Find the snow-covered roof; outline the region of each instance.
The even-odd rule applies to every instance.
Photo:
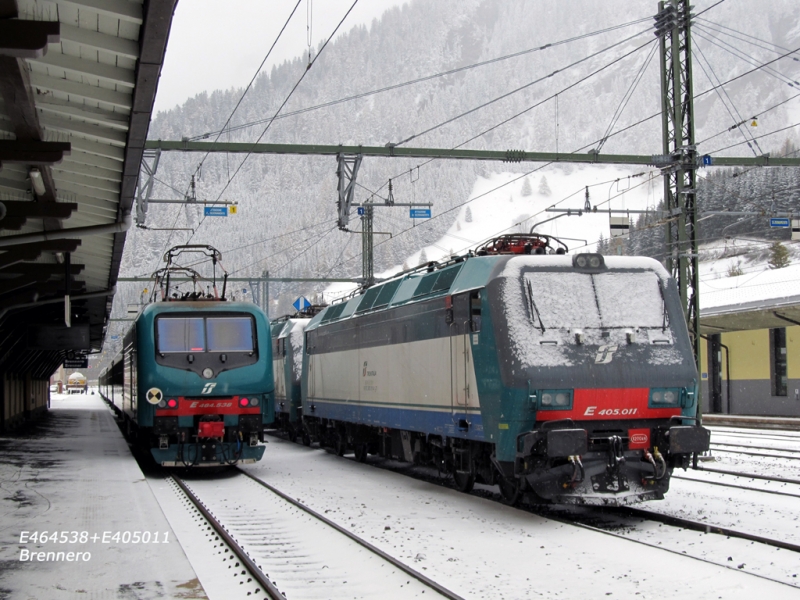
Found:
[[[800,325],[800,264],[793,264],[777,269],[770,268],[768,261],[768,243],[749,240],[744,242],[728,241],[726,248],[722,248],[723,241],[714,247],[701,248],[701,255],[706,254],[711,260],[701,260],[699,289],[701,329],[708,333],[723,331],[779,327],[784,327],[795,322]],[[796,260],[794,248],[787,244],[790,254],[790,261]]]

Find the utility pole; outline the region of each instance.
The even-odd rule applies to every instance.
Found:
[[[688,0],[668,0],[660,2],[655,26],[660,45],[662,111],[662,146],[665,160],[671,160],[671,165],[663,170],[665,211],[671,218],[666,225],[666,266],[677,282],[698,369],[702,372],[699,324],[699,293],[697,236],[696,185],[696,171],[698,160],[696,151],[692,72],[691,23],[691,7]],[[698,397],[698,416],[700,416],[700,403]]]

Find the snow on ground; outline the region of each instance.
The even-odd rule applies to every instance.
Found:
[[[545,212],[547,208],[555,206],[560,209],[584,209],[586,186],[590,186],[590,204],[599,205],[597,214],[564,216],[536,227],[536,232],[560,237],[573,250],[593,251],[601,231],[604,238],[609,238],[609,215],[600,211],[610,209],[642,210],[655,207],[662,197],[663,184],[658,171],[607,165],[556,165],[543,168],[527,176],[509,172],[493,173],[478,178],[466,203],[459,209],[439,217],[452,223],[444,236],[407,258],[404,264],[408,269],[423,262],[443,260],[452,254],[463,254],[489,239],[505,233],[528,232],[532,226],[561,214]],[[326,300],[341,297],[356,288],[350,284],[333,284],[324,291]],[[403,265],[398,265],[375,275],[379,278],[387,278],[403,269]]]
[[[659,549],[602,532],[555,521],[488,500],[342,458],[326,452],[271,438],[263,461],[246,469],[301,501],[466,598],[600,598],[615,597],[668,598],[751,598],[756,594],[777,598],[797,598],[797,589],[743,572],[731,563],[720,566],[682,555],[680,551]],[[676,534],[685,538],[685,532],[676,529]]]
[[[0,585],[0,598],[44,599],[79,598],[134,598],[144,600],[160,598],[206,598],[205,594],[121,435],[112,415],[98,395],[63,395],[51,394],[51,412],[43,421],[25,427],[22,431],[0,436]],[[20,561],[24,551],[37,554],[44,551],[44,561]],[[46,541],[30,541],[32,532],[47,532]],[[79,561],[67,561],[69,553],[82,554]],[[139,544],[133,541],[134,531],[139,533]],[[141,541],[147,532],[149,543]]]

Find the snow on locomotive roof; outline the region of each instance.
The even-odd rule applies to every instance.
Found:
[[[660,342],[672,345],[672,331],[661,332],[665,308],[658,282],[668,279],[667,271],[655,260],[642,257],[604,257],[607,268],[594,274],[573,270],[572,256],[516,256],[508,261],[500,275],[503,279],[503,307],[515,356],[523,365],[558,366],[572,366],[569,349],[572,332],[580,331],[588,345],[615,343],[614,339],[601,337],[600,329],[656,329],[661,335]],[[673,348],[664,348],[657,352],[649,352],[650,364],[678,364],[681,360],[680,352]],[[540,267],[565,269],[556,271],[541,271]],[[622,298],[635,298],[636,302],[623,302]]]

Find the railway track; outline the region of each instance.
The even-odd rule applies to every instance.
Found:
[[[665,514],[634,507],[617,507],[614,511],[625,516],[635,517],[705,533],[712,533],[734,538],[755,542],[774,547],[800,553],[800,545],[756,535],[726,527]]]
[[[198,479],[187,483],[173,474],[173,480],[235,555],[241,565],[262,588],[267,598],[278,600],[306,598],[432,597],[463,600],[460,596],[388,554],[295,499],[243,470],[239,470],[238,474],[224,481]]]
[[[800,485],[800,480],[798,479],[785,478],[771,475],[763,475],[751,473],[745,473],[723,469],[712,468],[703,466],[698,466],[695,470],[699,472],[706,472],[733,476],[742,478],[753,479]]]
[[[787,441],[800,442],[800,433],[790,434],[773,433],[773,432],[764,433],[759,431],[752,431],[744,432],[740,430],[722,430],[718,428],[712,428],[712,439],[719,436],[723,436],[738,439],[742,439],[752,440],[754,439],[770,441],[778,441],[782,442]]]
[[[711,444],[711,450],[717,452],[760,457],[790,460],[800,460],[800,453],[796,452],[797,455],[791,456],[758,452],[753,452],[745,450],[739,450],[735,449],[723,448],[724,444]]]
[[[784,448],[768,446],[758,446],[742,444],[735,444],[711,441],[711,445],[714,447],[727,447],[740,448],[748,450],[766,450],[776,452],[783,452],[789,454],[800,454],[800,447],[792,449],[793,448]]]
[[[710,485],[730,488],[782,496],[800,498],[800,493],[794,493],[775,490],[771,490],[735,484],[727,482],[705,480],[673,474],[670,478],[674,479],[696,483],[702,485]]]

